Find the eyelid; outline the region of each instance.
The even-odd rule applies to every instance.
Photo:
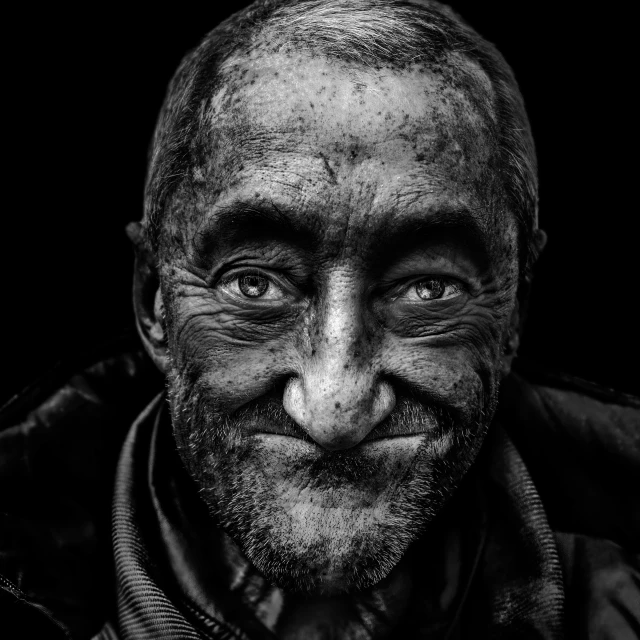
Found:
[[[274,280],[269,273],[261,269],[253,267],[234,267],[219,274],[214,284],[225,284],[238,279],[243,276],[250,275],[255,275],[263,277],[272,281]]]
[[[244,301],[248,300],[255,304],[265,304],[277,302],[282,299],[289,298],[295,298],[295,294],[292,290],[293,286],[287,279],[282,276],[276,275],[272,270],[253,266],[249,266],[233,265],[232,267],[219,274],[215,281],[210,284],[213,289],[222,286],[227,286],[237,281],[242,277],[248,275],[256,275],[266,279],[271,283],[269,284],[280,292],[280,299],[266,298],[246,298],[234,292],[227,292],[231,295]]]
[[[208,286],[213,289],[222,284],[226,284],[244,275],[258,275],[266,278],[273,282],[278,282],[278,278],[274,274],[273,270],[260,266],[240,264],[231,264],[222,266],[215,270],[208,278]]]

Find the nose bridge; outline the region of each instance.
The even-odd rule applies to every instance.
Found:
[[[324,396],[329,404],[332,398],[334,407],[348,412],[351,404],[362,401],[362,396],[371,391],[373,370],[373,353],[364,353],[367,348],[363,315],[355,296],[350,297],[335,295],[329,297],[314,333],[315,340],[312,341],[312,356],[307,364],[305,386],[306,394],[312,396],[317,395]]]
[[[365,328],[361,303],[357,294],[346,291],[337,291],[326,297],[322,311],[316,316],[318,325],[314,328],[312,344],[317,356],[316,361],[325,360],[325,364],[337,368],[339,363],[343,365],[362,358],[362,351]]]
[[[326,296],[323,307],[315,316],[314,326],[310,326],[311,351],[304,364],[301,377],[290,383],[285,394],[285,408],[307,433],[322,446],[331,450],[348,448],[357,444],[390,412],[394,404],[394,398],[389,385],[379,380],[373,342],[367,334],[364,303],[354,291],[348,292],[346,288]]]

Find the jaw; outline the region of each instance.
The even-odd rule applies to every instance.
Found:
[[[442,488],[448,481],[436,482],[433,476],[441,476],[444,470],[432,457],[436,450],[448,449],[448,445],[427,443],[424,437],[389,438],[364,444],[359,456],[354,456],[356,468],[326,469],[318,474],[313,472],[314,464],[310,449],[317,446],[295,439],[276,436],[258,436],[251,444],[251,452],[231,451],[198,480],[205,499],[217,521],[239,547],[245,557],[268,579],[289,592],[329,595],[371,587],[389,575],[412,543],[422,535],[428,521],[439,509],[446,493]]]
[[[217,398],[206,385],[185,380],[174,370],[171,397],[173,427],[180,454],[217,524],[236,544],[245,558],[268,580],[288,592],[332,594],[368,589],[390,575],[412,544],[424,534],[466,472],[483,439],[487,426],[476,412],[440,421],[433,430],[419,435],[387,437],[365,442],[345,452],[328,452],[309,440],[257,431],[255,426],[276,418],[267,411],[259,421],[250,406],[244,414],[222,415],[211,398]]]

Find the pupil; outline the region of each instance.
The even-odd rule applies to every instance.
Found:
[[[416,291],[419,297],[425,300],[438,298],[442,296],[444,291],[444,285],[441,280],[432,279],[428,279],[418,282],[416,285]]]
[[[265,294],[268,287],[268,282],[266,278],[256,275],[245,275],[240,278],[239,283],[239,287],[242,293],[248,297],[259,297]]]

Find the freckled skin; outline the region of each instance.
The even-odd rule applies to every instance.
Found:
[[[365,589],[351,598],[370,598],[382,576],[390,575],[380,593],[406,581],[410,569],[399,559],[413,539],[405,539],[382,571],[358,584],[347,568],[357,565],[363,545],[385,550],[380,528],[404,526],[418,539],[471,463],[493,414],[499,380],[509,364],[504,354],[516,311],[517,261],[514,222],[506,209],[497,171],[490,86],[480,71],[458,58],[442,69],[358,70],[299,54],[271,54],[226,64],[227,84],[209,103],[209,129],[198,142],[203,163],[171,203],[161,245],[160,277],[166,320],[175,435],[185,466],[204,489],[211,510],[224,520],[236,493],[262,503],[246,515],[277,549],[307,571],[303,588],[318,595],[323,608],[337,592]],[[238,241],[214,250],[202,251],[203,229],[228,207],[239,202],[283,211],[314,236],[305,248],[277,239]],[[300,432],[268,433],[248,423],[227,429],[213,450],[193,417],[185,419],[192,389],[208,400],[211,415],[231,416],[264,397],[275,397]],[[461,240],[438,231],[392,249],[384,244],[410,218],[431,219],[462,208],[470,212],[486,240],[486,255],[480,261]],[[435,414],[391,427],[391,419],[404,405],[407,388],[426,405],[434,403],[455,418],[455,429],[437,429]],[[248,558],[269,578],[292,589],[296,584],[278,571],[267,552],[241,537],[247,526],[235,523],[226,528]],[[367,482],[351,481],[346,464],[344,484],[332,483],[331,469],[314,476],[310,468],[330,452],[361,468]],[[269,299],[251,300],[243,296],[233,275],[250,267],[270,279]],[[411,283],[426,276],[443,277],[448,288],[442,300],[419,300]],[[287,637],[323,637],[320,631],[279,621]],[[425,515],[419,523],[402,521],[396,505],[418,505]],[[235,461],[234,474],[224,466],[222,450]],[[467,435],[462,444],[453,437],[457,428]]]

